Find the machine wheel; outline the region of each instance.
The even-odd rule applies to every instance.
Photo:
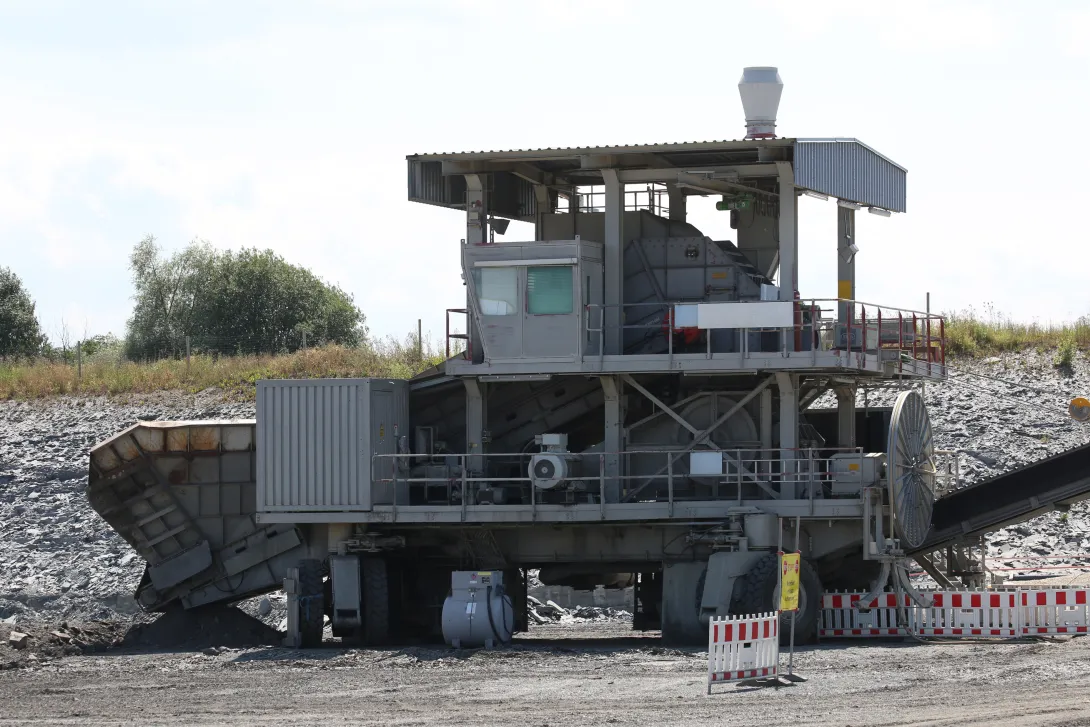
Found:
[[[315,648],[320,646],[322,642],[325,616],[324,597],[324,587],[322,575],[322,561],[315,559],[303,559],[298,564],[299,577],[298,612],[301,643],[302,648]]]
[[[386,562],[380,558],[366,558],[361,560],[362,592],[363,638],[365,645],[374,646],[384,644],[389,639],[389,583]]]
[[[778,609],[779,591],[778,577],[779,559],[777,553],[769,553],[758,560],[741,580],[739,596],[732,604],[731,612],[736,615],[746,615],[772,612]],[[799,601],[800,608],[796,614],[795,629],[795,640],[798,645],[815,641],[822,591],[821,582],[810,562],[802,558]],[[785,611],[780,618],[780,644],[787,644],[790,639],[791,613]]]

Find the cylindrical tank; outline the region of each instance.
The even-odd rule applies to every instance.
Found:
[[[512,637],[515,621],[512,601],[504,592],[501,572],[454,572],[452,576],[452,593],[444,602],[442,614],[442,630],[445,643],[456,648],[471,648],[509,643]]]

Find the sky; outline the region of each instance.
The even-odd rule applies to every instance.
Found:
[[[745,135],[737,82],[745,65],[776,65],[785,84],[777,129],[782,137],[856,137],[908,169],[907,213],[887,218],[857,214],[857,299],[893,306],[922,309],[927,291],[934,311],[995,311],[1020,320],[1058,323],[1090,313],[1090,246],[1081,214],[1087,203],[1090,145],[1080,136],[1090,125],[1090,4],[1079,2],[792,2],[555,0],[545,3],[479,0],[153,2],[0,0],[0,265],[12,268],[29,288],[45,330],[55,338],[65,323],[74,338],[106,332],[122,333],[133,302],[127,255],[141,238],[152,233],[169,252],[199,237],[220,248],[267,247],[353,293],[373,334],[403,336],[422,318],[425,331],[441,338],[445,309],[465,304],[457,261],[465,220],[459,212],[406,201],[405,155],[427,152],[735,139]],[[803,297],[836,296],[835,202],[800,201],[800,287]],[[727,220],[710,199],[690,203],[689,220],[714,239],[735,239]],[[514,224],[504,239],[533,236]]]

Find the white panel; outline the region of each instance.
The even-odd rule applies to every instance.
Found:
[[[793,303],[788,301],[778,302],[739,302],[705,303],[697,304],[697,327],[703,329],[770,328],[785,328],[793,325]]]
[[[578,258],[574,257],[567,257],[563,258],[523,259],[483,260],[474,262],[474,267],[482,268],[501,267],[538,266],[567,265],[572,265],[578,262]]]
[[[674,306],[674,326],[678,328],[685,327],[695,327],[698,325],[697,304],[678,304]]]
[[[723,454],[719,451],[702,452],[690,452],[690,474],[694,476],[719,476],[723,475]]]

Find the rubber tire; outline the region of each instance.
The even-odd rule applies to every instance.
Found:
[[[322,561],[315,559],[305,559],[298,562],[299,580],[298,587],[299,607],[298,617],[300,636],[300,644],[302,648],[316,648],[322,645],[325,618],[324,587],[322,572]]]
[[[731,603],[731,613],[735,615],[747,615],[777,611],[779,606],[775,601],[775,593],[778,583],[779,558],[776,553],[769,553],[758,560],[741,580],[741,587],[737,599]],[[795,644],[804,644],[816,641],[818,616],[822,597],[822,587],[816,571],[808,560],[802,559],[800,589],[805,592],[805,609],[796,612],[795,631]],[[780,644],[788,644],[790,640],[791,613],[786,611],[780,617]]]
[[[378,646],[387,643],[390,634],[389,619],[390,614],[389,581],[385,559],[377,558],[363,558],[361,563],[363,634],[363,643],[368,646]]]

